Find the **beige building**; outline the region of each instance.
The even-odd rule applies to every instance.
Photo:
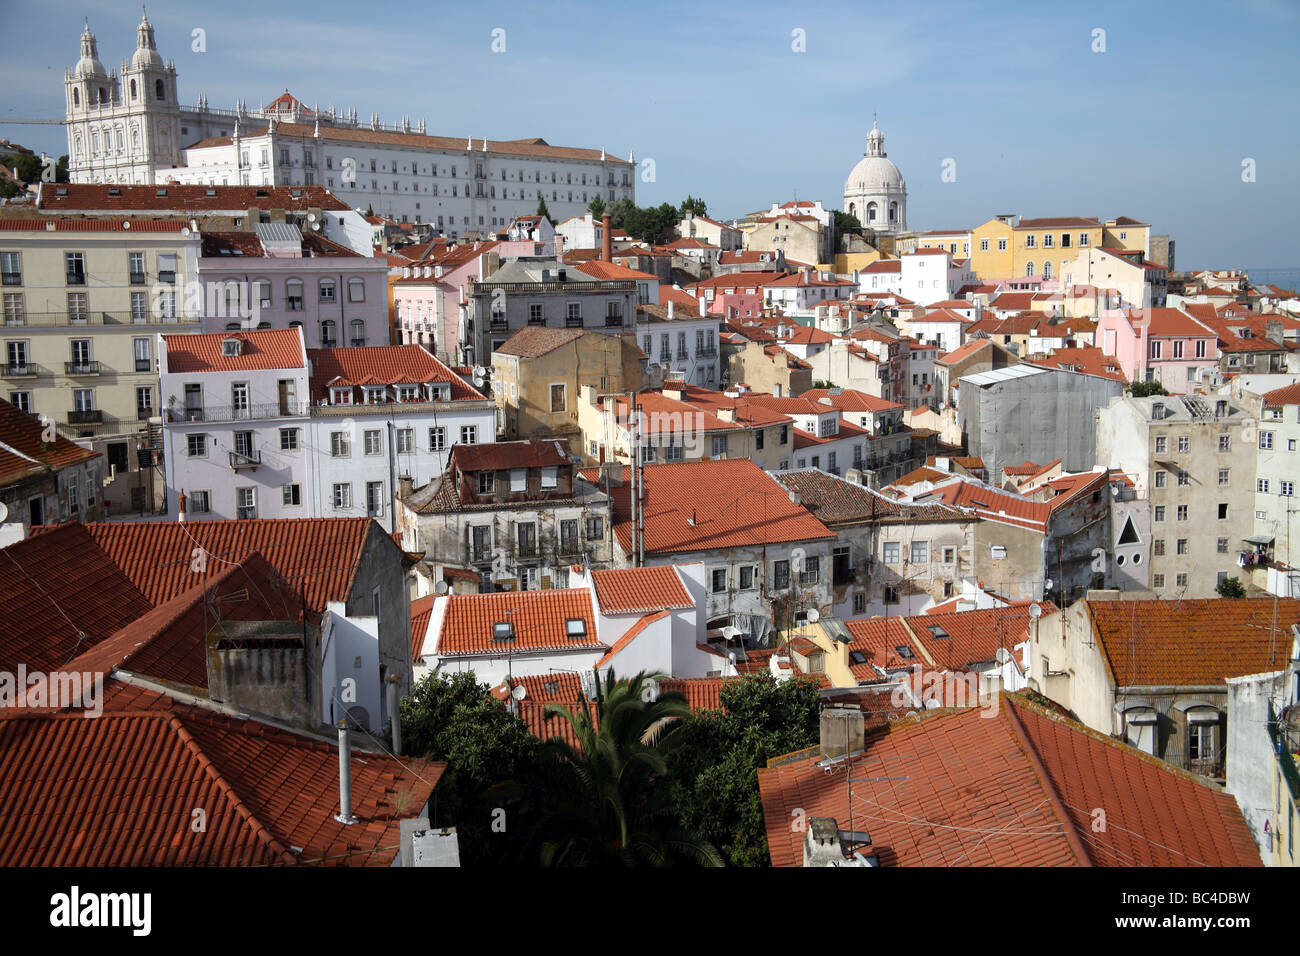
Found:
[[[677,235],[682,238],[695,238],[709,243],[724,251],[740,250],[743,246],[743,235],[740,230],[704,216],[698,216],[691,214],[680,220],[676,227]]]
[[[527,326],[516,333],[492,354],[493,392],[497,406],[499,430],[504,439],[581,438],[579,406],[583,388],[592,387],[602,394],[636,391],[645,386],[645,356],[640,352],[633,335],[606,334],[592,330]]]
[[[814,378],[812,365],[778,345],[751,341],[728,356],[726,385],[747,385],[752,392],[769,393],[776,397],[796,396],[812,387]]]
[[[161,468],[139,468],[149,444],[150,424],[157,424],[158,403],[155,340],[158,332],[200,331],[205,295],[196,278],[200,236],[182,219],[105,220],[49,218],[40,220],[0,219],[0,266],[3,270],[3,397],[22,410],[48,417],[66,437],[88,441],[93,450],[104,453],[105,499],[111,513],[147,510],[161,504]]]
[[[1138,398],[1124,396],[1097,410],[1096,461],[1133,479],[1137,498],[1149,497],[1151,509],[1151,589],[1161,598],[1213,598],[1220,579],[1241,576],[1237,557],[1255,531],[1256,423],[1253,414],[1238,401],[1190,396]]]
[[[791,214],[760,220],[745,238],[745,249],[781,252],[788,261],[815,265],[825,260],[828,247],[828,229],[814,216],[799,214]]]

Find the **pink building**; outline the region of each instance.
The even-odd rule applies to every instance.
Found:
[[[1203,380],[1209,381],[1217,369],[1219,360],[1216,335],[1213,330],[1183,310],[1174,308],[1110,309],[1103,312],[1098,324],[1097,337],[1102,353],[1113,357],[1128,381],[1159,381],[1170,394],[1186,394]]]

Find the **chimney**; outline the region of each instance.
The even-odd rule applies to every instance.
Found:
[[[667,305],[667,316],[670,320],[674,319],[675,315],[674,301],[670,298]]]
[[[700,317],[707,317],[707,302],[702,295],[698,300],[699,313]]]
[[[337,725],[339,734],[339,775],[340,797],[340,812],[333,818],[338,822],[350,825],[354,824],[358,821],[352,814],[352,799],[350,765],[350,742],[347,719],[339,720]]]
[[[604,214],[601,219],[602,225],[602,234],[601,257],[602,261],[608,262],[612,261],[612,232],[610,214]]]
[[[864,717],[859,707],[828,707],[822,710],[820,718],[820,754],[823,759],[844,757],[849,754],[861,752],[865,747]]]
[[[1283,325],[1281,320],[1266,320],[1265,325],[1265,338],[1279,345],[1283,343]]]
[[[399,689],[400,678],[394,673],[387,678],[387,704],[390,716],[390,721],[392,741],[392,748],[394,756],[400,756],[402,752],[400,725]]]
[[[404,499],[410,496],[413,491],[413,477],[408,474],[398,475],[399,491],[399,496]]]
[[[184,523],[186,519],[186,496],[183,490],[178,493],[178,523]]]

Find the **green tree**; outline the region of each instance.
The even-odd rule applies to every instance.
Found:
[[[757,781],[757,770],[771,758],[816,745],[819,738],[819,691],[815,681],[801,677],[779,682],[768,674],[754,674],[725,683],[719,699],[724,710],[695,714],[683,721],[668,763],[673,782],[671,797],[681,825],[718,847],[732,866],[769,866],[765,825]]]
[[[591,200],[588,208],[594,219],[598,220],[602,217],[606,210],[606,205],[604,200],[598,195]]]
[[[506,862],[522,857],[532,824],[528,822],[536,798],[531,788],[534,762],[539,744],[521,721],[512,715],[471,672],[451,675],[427,675],[400,704],[404,750],[409,754],[448,763],[447,769],[434,791],[430,821],[433,826],[457,826],[462,860],[467,866]],[[504,809],[505,831],[493,826]]]
[[[1222,598],[1241,598],[1245,597],[1246,592],[1244,587],[1238,578],[1234,577],[1226,577],[1216,585],[1216,591]]]
[[[539,195],[539,201],[535,215],[549,219],[550,219],[549,213],[543,196]]]
[[[369,217],[373,217],[374,215],[373,209],[372,205],[368,205],[365,216]]]
[[[1162,396],[1169,394],[1163,385],[1159,381],[1152,380],[1148,381],[1135,381],[1128,383],[1127,388],[1133,397],[1139,397]]]
[[[570,723],[578,748],[557,737],[543,745],[543,770],[547,773],[542,824],[538,832],[541,864],[551,866],[724,865],[716,849],[686,830],[675,820],[667,772],[667,754],[672,752],[682,720],[692,712],[681,694],[665,693],[650,701],[647,684],[663,675],[640,673],[629,679],[617,680],[611,670],[602,686],[598,678],[595,703],[583,699],[575,710],[552,704],[546,710]]]
[[[68,154],[60,156],[56,165],[55,177],[57,182],[62,183],[66,183],[70,182],[68,168]]]
[[[679,212],[679,219],[684,218],[693,213],[696,217],[703,217],[707,216],[707,203],[703,200],[689,195],[681,204]]]
[[[834,226],[836,234],[851,233],[862,234],[862,225],[859,219],[854,215],[846,213],[840,210],[832,210],[834,221]]]

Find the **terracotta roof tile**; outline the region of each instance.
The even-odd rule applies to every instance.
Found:
[[[592,579],[599,608],[605,614],[646,613],[663,609],[694,608],[695,604],[674,566],[661,566],[592,571]]]
[[[100,453],[84,448],[56,433],[53,442],[46,444],[42,439],[44,428],[40,420],[20,410],[8,402],[0,398],[0,486],[16,482],[51,469],[55,471],[99,457]]]
[[[246,211],[250,208],[303,211],[315,207],[332,211],[348,211],[351,207],[321,186],[257,186],[147,185],[59,184],[42,188],[39,207],[42,211],[99,210],[110,211],[173,211],[188,212],[234,210]]]
[[[564,448],[564,442],[551,440],[497,442],[472,445],[460,444],[453,446],[450,466],[463,472],[507,470],[517,468],[531,468],[554,467],[569,464]]]
[[[439,633],[435,635],[435,649],[440,656],[503,654],[506,644],[493,641],[493,625],[500,622],[513,622],[515,638],[508,646],[516,653],[532,650],[566,648],[605,649],[596,636],[595,618],[590,590],[574,588],[467,595],[448,595]],[[584,636],[576,641],[566,634],[566,622],[570,618],[584,621]]]
[[[420,345],[402,345],[315,349],[306,350],[311,370],[311,392],[313,402],[328,397],[330,387],[336,385],[395,385],[400,384],[451,383],[451,401],[485,400],[483,396]]]
[[[255,330],[218,333],[163,335],[167,353],[167,372],[174,373],[304,368],[305,361],[301,335],[297,329]],[[241,342],[240,354],[235,356],[223,356],[222,341],[235,338]]]
[[[524,326],[517,331],[504,343],[495,349],[494,353],[532,358],[547,354],[587,334],[586,329],[552,328],[541,326]]]

